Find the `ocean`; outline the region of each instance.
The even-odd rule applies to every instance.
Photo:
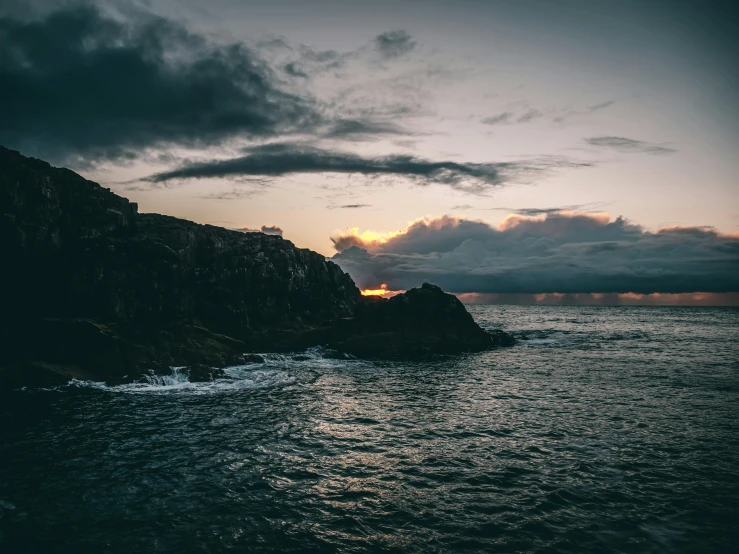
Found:
[[[363,361],[319,348],[292,355],[266,355],[266,362],[228,369],[229,379],[192,384],[177,372],[143,383],[110,387],[83,381],[47,390],[17,390],[0,395],[0,553],[310,552],[568,552],[723,553],[739,551],[739,308],[468,306],[482,327],[506,329],[518,338],[517,346],[482,353],[409,362]]]

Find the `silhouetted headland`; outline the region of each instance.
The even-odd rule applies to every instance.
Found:
[[[457,298],[428,283],[387,300],[363,298],[349,275],[319,253],[299,248],[278,236],[230,230],[157,214],[138,214],[136,204],[67,169],[56,168],[43,161],[0,147],[0,248],[4,276],[0,338],[6,347],[0,367],[0,383],[6,386],[49,385],[67,382],[72,378],[121,382],[138,379],[144,371],[188,365],[191,380],[206,380],[218,376],[221,367],[260,360],[254,352],[295,351],[319,344],[361,357],[397,357],[482,350],[512,343],[511,337],[501,332],[489,333],[480,328]]]

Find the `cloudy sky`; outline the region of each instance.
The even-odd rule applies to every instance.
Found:
[[[739,288],[739,69],[739,20],[734,2],[666,0],[379,1],[315,1],[153,0],[118,2],[2,2],[0,14],[0,144],[72,169],[139,203],[141,209],[227,227],[279,232],[287,239],[335,258],[363,288],[405,289],[429,280],[470,299],[535,298],[633,298],[645,295],[690,303],[734,299]]]

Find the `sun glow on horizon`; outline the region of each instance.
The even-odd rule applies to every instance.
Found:
[[[379,289],[364,289],[360,290],[362,296],[373,297],[378,297],[389,298],[402,293],[406,291],[402,290],[398,290],[396,291],[387,289],[387,284],[381,284]]]
[[[388,291],[387,290],[387,284],[381,284],[379,289],[365,289],[361,290],[361,296],[381,296],[385,295]]]

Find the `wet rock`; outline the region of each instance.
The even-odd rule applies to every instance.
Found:
[[[234,355],[229,357],[225,365],[228,367],[249,364],[264,363],[265,361],[261,355],[257,354],[249,353],[244,354],[240,354]]]
[[[493,346],[500,347],[506,347],[515,345],[516,341],[513,336],[501,330],[489,330],[486,332],[490,335],[492,342]]]
[[[202,364],[196,364],[182,369],[181,371],[187,374],[189,381],[193,383],[200,382],[206,382],[218,379],[226,378],[227,376],[222,369],[212,367]]]

